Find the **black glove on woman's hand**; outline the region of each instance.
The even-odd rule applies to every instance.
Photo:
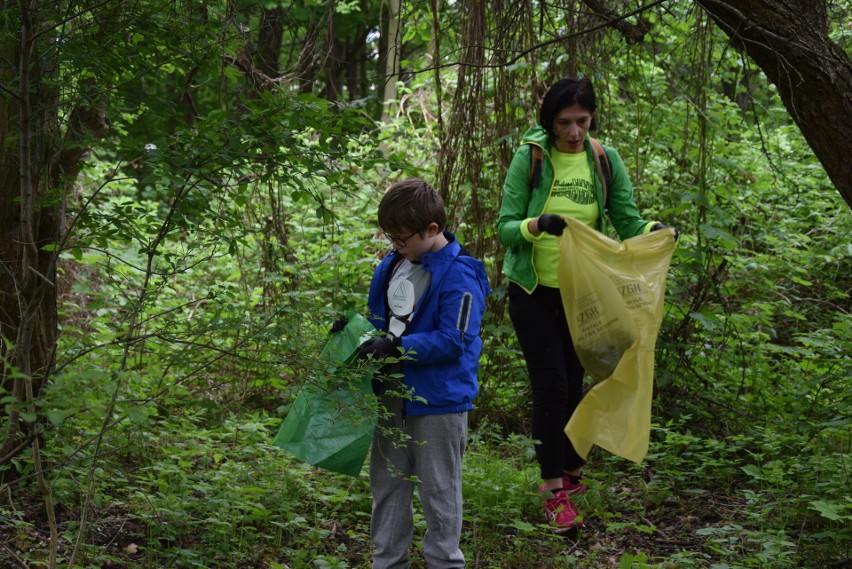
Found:
[[[655,223],[651,228],[651,232],[667,228],[670,228],[674,229],[674,234],[675,240],[677,240],[679,236],[679,232],[677,228],[660,223]]]
[[[348,323],[348,319],[345,315],[341,315],[334,323],[329,331],[329,335],[336,333],[344,329]]]
[[[382,337],[380,338],[373,338],[366,341],[360,346],[356,355],[357,359],[366,359],[371,356],[375,359],[382,359],[388,357],[396,357],[400,356],[399,349],[401,345],[401,339],[396,337]]]
[[[543,232],[546,232],[552,235],[557,236],[562,235],[563,231],[567,224],[561,216],[556,214],[545,214],[538,217],[538,229]]]

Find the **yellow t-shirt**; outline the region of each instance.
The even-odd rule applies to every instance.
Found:
[[[592,227],[597,227],[599,212],[591,171],[586,153],[562,153],[553,148],[551,154],[554,170],[554,182],[543,212],[573,217]],[[559,259],[559,252],[555,237],[545,232],[533,240],[533,261],[538,277],[539,284],[551,287],[559,287],[557,270]]]

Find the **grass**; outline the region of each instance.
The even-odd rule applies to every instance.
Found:
[[[852,505],[842,485],[848,481],[848,445],[797,456],[799,470],[779,462],[747,463],[749,446],[762,443],[756,439],[714,441],[681,431],[676,424],[656,428],[650,454],[641,466],[599,452],[593,453],[585,475],[590,491],[575,500],[585,519],[585,528],[565,537],[552,535],[543,523],[536,489],[539,483],[531,442],[527,437],[492,435],[484,424],[471,437],[465,460],[464,486],[466,509],[462,547],[472,568],[636,567],[775,568],[849,566]],[[369,567],[369,485],[365,470],[357,479],[322,471],[298,462],[269,444],[279,419],[256,415],[249,417],[231,416],[213,423],[187,418],[141,437],[145,441],[100,462],[89,527],[74,567],[203,567],[275,569]],[[29,484],[21,483],[0,507],[0,567],[43,567],[48,534],[42,507]],[[68,467],[53,470],[61,539],[60,558],[67,561],[79,527],[83,473]],[[419,513],[411,567],[425,567],[419,547],[425,525]],[[824,475],[813,470],[818,463]]]

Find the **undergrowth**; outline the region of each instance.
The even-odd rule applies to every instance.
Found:
[[[586,474],[589,491],[576,499],[586,526],[569,537],[554,536],[543,523],[532,441],[520,435],[502,436],[483,423],[471,437],[464,465],[465,516],[462,547],[470,567],[643,567],[762,568],[825,567],[850,556],[852,503],[849,497],[850,437],[848,426],[827,426],[804,448],[783,423],[728,439],[715,439],[689,432],[686,420],[654,426],[651,450],[642,466],[597,451],[593,453]],[[282,418],[261,413],[223,416],[191,412],[154,430],[127,433],[127,445],[100,460],[88,535],[78,553],[76,567],[142,567],[300,568],[369,566],[369,490],[366,472],[353,479],[304,465],[269,443]],[[38,501],[31,496],[4,501],[0,511],[3,566],[44,567],[46,526]],[[61,532],[60,557],[67,559],[78,528],[85,467],[68,463],[53,470]],[[426,524],[418,513],[411,567],[424,567],[418,545]],[[795,453],[795,461],[777,461],[778,453]]]

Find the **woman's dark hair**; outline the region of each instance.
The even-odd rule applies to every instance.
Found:
[[[577,78],[572,77],[559,80],[546,93],[541,106],[539,116],[539,123],[552,138],[554,136],[553,123],[556,116],[561,110],[574,104],[578,104],[594,115],[596,108],[596,96],[591,82],[587,77]],[[597,126],[594,116],[590,126],[590,130],[596,130]]]

